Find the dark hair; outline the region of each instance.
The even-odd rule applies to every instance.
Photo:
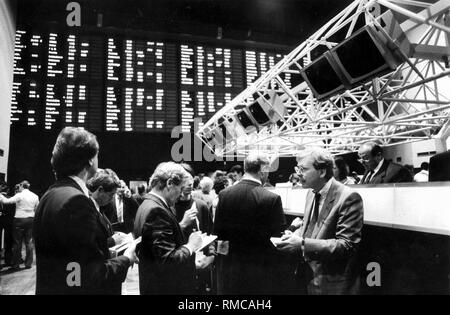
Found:
[[[94,192],[101,186],[107,192],[111,192],[111,191],[120,187],[120,180],[114,172],[108,172],[108,170],[98,170],[95,175],[91,178],[90,178],[86,184],[87,188],[92,192]]]
[[[97,155],[99,150],[99,145],[97,141],[96,136],[88,131],[81,128],[66,127],[59,134],[52,152],[51,165],[58,179],[77,174],[82,171],[85,167],[89,165],[89,161]]]
[[[342,180],[346,178],[348,175],[348,168],[347,164],[343,158],[339,157],[335,159],[335,165],[338,171],[338,180]]]
[[[228,181],[227,177],[219,177],[215,179],[213,186],[213,188],[216,193],[217,194],[228,186]]]
[[[429,163],[427,162],[423,162],[421,165],[421,170],[429,170]]]
[[[145,192],[146,188],[146,186],[142,184],[139,184],[137,188],[138,194],[141,194]]]
[[[236,172],[242,174],[243,174],[243,169],[241,165],[235,165],[230,169],[230,173],[232,173]]]
[[[198,189],[199,185],[199,184],[201,180],[199,176],[195,176],[193,179],[193,188],[194,190]]]

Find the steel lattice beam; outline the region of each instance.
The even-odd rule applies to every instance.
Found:
[[[450,108],[450,71],[448,58],[450,54],[450,0],[442,0],[431,3],[409,0],[356,0],[336,16],[223,108],[198,131],[197,135],[219,156],[244,155],[253,150],[260,150],[280,156],[292,156],[309,146],[322,146],[335,153],[353,152],[360,144],[368,140],[377,140],[386,146],[432,138],[449,134],[443,128],[448,128]],[[391,38],[396,50],[406,58],[395,70],[323,101],[318,101],[306,83],[292,86],[286,78],[296,75],[311,62],[311,53],[320,46],[330,50],[338,44],[334,40],[335,34],[344,32],[347,39],[355,33],[358,19],[363,17],[366,24],[380,26],[378,17],[388,10],[394,12],[396,17],[402,17],[401,29],[410,42],[409,56],[402,50],[400,38]],[[276,91],[282,100],[285,112],[280,121],[250,134],[229,139],[220,146],[214,145],[204,140],[218,124],[221,119],[232,117],[241,109],[254,101],[253,95],[263,95],[268,91]]]

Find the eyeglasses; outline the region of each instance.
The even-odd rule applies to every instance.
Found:
[[[294,169],[297,174],[301,174],[305,172],[306,169],[302,166],[298,167],[300,166],[295,166]]]

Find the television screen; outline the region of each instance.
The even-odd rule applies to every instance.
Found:
[[[390,68],[383,55],[377,45],[375,44],[374,39],[369,33],[369,28],[365,28],[360,31],[333,49],[331,54],[337,57],[337,61],[347,73],[349,77],[348,78],[353,85],[356,81],[360,81],[368,79]]]
[[[246,115],[245,111],[240,111],[236,116],[239,121],[246,130],[250,127],[254,126],[251,120],[247,114]]]
[[[304,69],[304,74],[308,82],[308,84],[313,91],[315,95],[318,99],[324,98],[344,88],[344,87],[340,78],[333,68],[329,60],[328,60],[325,55],[316,60],[310,65]]]
[[[270,120],[266,113],[259,103],[260,102],[256,102],[251,105],[248,108],[253,117],[258,124],[262,125],[266,124],[270,122]]]

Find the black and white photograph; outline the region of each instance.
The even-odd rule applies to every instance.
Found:
[[[300,295],[450,295],[450,0],[0,0],[0,295],[135,295],[172,296],[166,304],[174,311],[272,311]]]

